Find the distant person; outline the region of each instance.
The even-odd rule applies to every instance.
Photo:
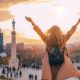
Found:
[[[33,80],[33,75],[31,74],[29,74],[29,80]]]
[[[16,78],[18,78],[18,72],[16,70],[16,74],[15,72],[16,75]]]
[[[11,71],[10,75],[12,79],[12,77],[13,75]]]
[[[16,71],[14,73],[14,78],[17,78]]]
[[[7,79],[9,74],[7,71]]]
[[[46,33],[47,33],[47,35],[42,32],[41,30],[34,22],[30,17],[25,17],[27,21],[31,23],[33,27],[34,30],[38,33],[42,40],[43,41],[45,42],[46,46],[46,51],[43,58],[42,74],[42,80],[63,80],[69,77],[75,76],[73,77],[79,77],[80,79],[80,73],[76,67],[75,69],[75,67],[72,63],[69,57],[70,53],[69,55],[66,48],[66,43],[70,38],[75,31],[80,22],[80,18],[78,21],[75,25],[72,26],[71,30],[70,30],[65,34],[63,34],[59,27],[56,25],[52,26]]]
[[[19,73],[20,77],[22,77],[22,73],[21,69]]]
[[[16,70],[14,66],[12,69],[13,69],[13,72],[17,71]]]
[[[9,67],[7,67],[7,71],[9,74]]]
[[[9,67],[8,71],[11,72],[11,67]]]
[[[20,69],[20,67],[18,67],[18,72]]]
[[[37,75],[35,75],[35,80],[37,80]]]
[[[7,69],[6,74],[8,78],[9,76],[9,67],[7,67]]]
[[[2,74],[3,76],[5,73],[5,69],[3,67]]]

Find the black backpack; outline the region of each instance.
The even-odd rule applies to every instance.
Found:
[[[48,52],[49,58],[49,62],[51,66],[58,66],[62,64],[63,64],[64,60],[64,50],[63,50],[59,47],[58,46],[53,48]]]

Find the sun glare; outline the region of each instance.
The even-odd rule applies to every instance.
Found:
[[[63,6],[59,6],[55,8],[55,12],[57,16],[62,16],[66,14],[66,10]]]
[[[28,37],[35,38],[39,38],[39,37],[33,29],[31,24],[25,20],[25,16],[29,16],[32,17],[32,18],[37,25],[43,30],[41,31],[45,31],[44,32],[48,29],[53,25],[57,25],[56,24],[60,26],[61,26],[62,30],[62,31],[66,32],[69,28],[70,30],[70,25],[72,25],[72,23],[76,20],[76,16],[72,13],[74,13],[72,9],[72,12],[67,6],[63,5],[59,5],[45,4],[45,3],[43,4],[39,3],[41,4],[36,3],[38,4],[20,4],[13,6],[9,8],[11,15],[12,13],[15,17],[16,25],[16,29],[17,31],[22,33],[28,36]],[[46,24],[45,22],[46,20]]]

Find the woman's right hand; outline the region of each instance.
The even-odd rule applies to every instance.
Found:
[[[33,28],[36,28],[36,26],[32,19],[30,18],[32,17],[26,17],[25,15],[25,19],[33,25]]]
[[[29,17],[25,16],[25,19],[29,22],[33,23],[32,19],[30,18],[32,17]]]
[[[78,20],[78,23],[80,23],[80,17]]]

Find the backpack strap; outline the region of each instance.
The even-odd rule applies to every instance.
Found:
[[[47,47],[46,48],[43,55],[42,54],[42,59],[43,59],[46,53],[46,51],[49,56],[49,51]]]
[[[66,51],[66,56],[69,57],[68,52],[66,47],[63,48],[64,55]]]
[[[45,49],[44,54],[43,52],[42,59],[43,59],[47,51],[47,49]]]

